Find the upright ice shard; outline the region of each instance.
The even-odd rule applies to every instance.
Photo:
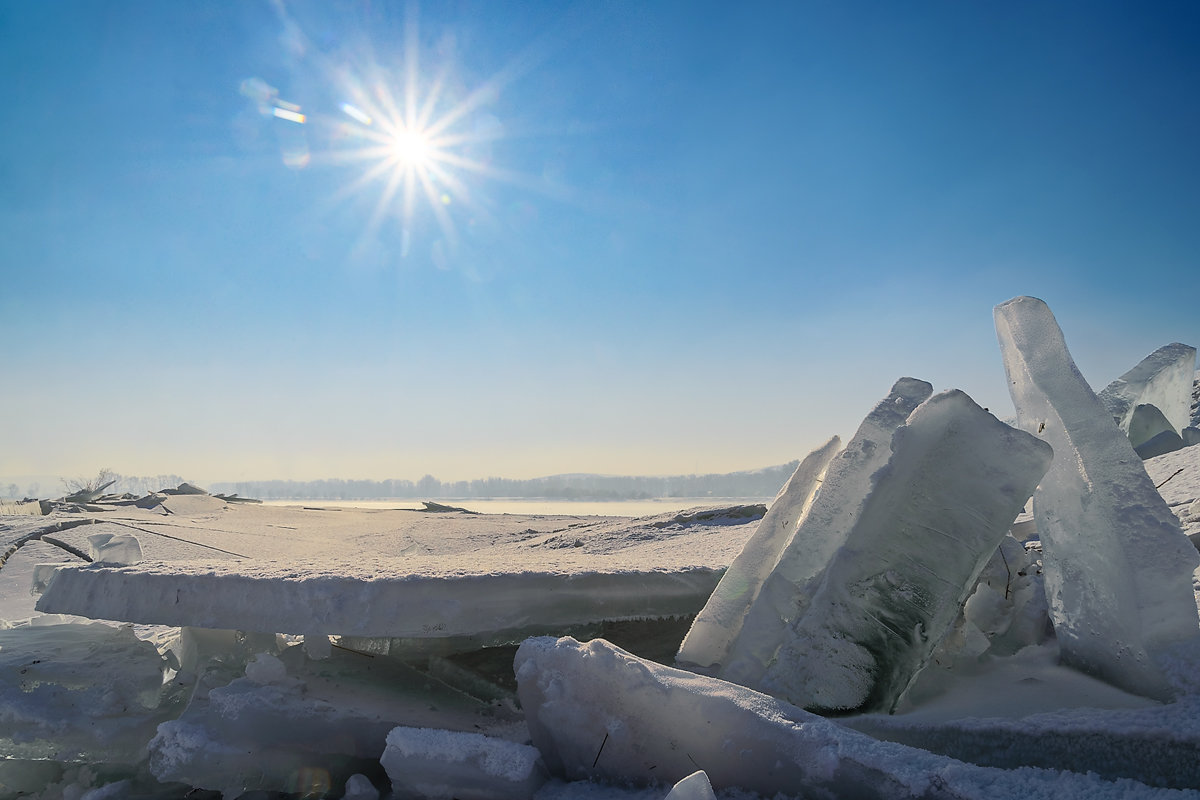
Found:
[[[898,380],[884,399],[868,414],[847,446],[828,466],[818,493],[757,594],[726,653],[713,659],[722,662],[721,678],[753,687],[774,657],[788,624],[800,616],[807,606],[823,571],[856,522],[869,488],[871,475],[887,463],[892,435],[914,409],[931,395],[932,387],[928,382],[906,377]],[[688,653],[681,650],[679,663],[689,663]]]
[[[1196,348],[1182,343],[1173,343],[1158,349],[1100,392],[1098,396],[1123,431],[1129,434],[1135,448],[1159,431],[1155,431],[1138,441],[1131,426],[1136,408],[1143,404],[1151,404],[1159,409],[1177,434],[1190,424],[1191,393],[1196,366]]]
[[[835,435],[826,444],[809,454],[800,464],[767,511],[755,532],[729,567],[711,596],[693,623],[681,646],[677,657],[680,662],[705,669],[724,660],[732,641],[738,634],[748,610],[790,541],[818,486],[821,474],[840,447],[840,439]]]
[[[1034,515],[1043,546],[1046,589],[1051,618],[1066,662],[1129,691],[1166,700],[1196,680],[1177,660],[1200,653],[1200,626],[1191,580],[1200,556],[1182,532],[1179,523],[1153,485],[1127,437],[1111,424],[1112,414],[1094,394],[1072,360],[1060,329],[1045,302],[1031,297],[1019,297],[995,307],[995,322],[1019,426],[1042,437],[1053,446],[1056,457],[1034,497]]]
[[[959,390],[940,393],[918,407],[894,434],[888,465],[876,474],[858,520],[826,570],[806,612],[793,625],[758,688],[808,709],[833,712],[890,711],[952,624],[983,569],[1051,462],[1053,452],[1045,443],[996,419]]]

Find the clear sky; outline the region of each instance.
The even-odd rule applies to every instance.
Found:
[[[901,374],[964,390],[993,411],[1010,412],[991,308],[1018,294],[1041,296],[1054,309],[1080,368],[1097,389],[1167,342],[1200,343],[1200,5],[1190,2],[688,2],[184,3],[0,2],[0,476],[177,473],[194,480],[534,476],[565,472],[659,474],[745,470],[801,457],[835,432],[845,437]]]

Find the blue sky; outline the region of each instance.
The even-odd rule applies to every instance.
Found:
[[[1016,294],[1042,296],[1056,313],[1081,370],[1098,388],[1168,341],[1199,344],[1200,212],[1200,10],[1192,3],[510,3],[53,3],[0,3],[0,329],[6,376],[0,398],[0,476],[88,474],[105,465],[125,474],[177,473],[201,481],[263,478],[532,476],[573,471],[650,474],[745,470],[798,458],[836,432],[844,437],[901,374],[964,390],[992,410],[1010,411],[990,310]],[[445,180],[404,209],[402,191],[383,203],[391,171],[366,153],[391,95],[402,109],[407,85],[454,139],[443,148]],[[344,110],[377,100],[369,127]],[[305,115],[303,124],[274,115],[276,108]]]

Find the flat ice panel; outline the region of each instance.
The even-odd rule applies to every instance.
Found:
[[[463,569],[428,575],[401,574],[388,559],[362,559],[354,563],[245,561],[230,559],[213,562],[147,562],[125,567],[94,566],[61,568],[36,605],[39,611],[149,624],[310,635],[329,634],[372,637],[510,636],[519,639],[532,633],[592,622],[686,616],[697,612],[716,586],[722,571],[716,568],[606,571],[582,566],[552,571],[519,571],[497,574],[475,574]]]
[[[1160,410],[1177,433],[1190,424],[1191,410],[1191,395],[1196,367],[1196,348],[1182,343],[1173,343],[1158,349],[1100,392],[1099,399],[1115,419],[1123,431],[1129,432],[1131,419],[1137,406],[1141,404],[1152,404]],[[1135,446],[1142,442],[1134,441]]]
[[[741,630],[743,620],[761,588],[792,538],[819,484],[820,476],[840,448],[840,439],[835,437],[803,459],[761,520],[757,529],[727,570],[713,593],[693,623],[682,643],[677,658],[679,662],[705,668],[725,660],[731,643]]]
[[[1155,487],[1126,436],[1112,424],[1112,414],[1091,390],[1069,354],[1061,329],[1043,300],[1021,296],[995,307],[995,323],[1020,427],[1049,441],[1056,455],[1034,498],[1036,525],[1043,544],[1046,592],[1052,621],[1066,662],[1134,693],[1165,700],[1195,682],[1194,669],[1179,660],[1195,659],[1200,650],[1200,625],[1191,581],[1200,557]]]
[[[985,566],[1051,462],[1052,450],[1043,442],[996,419],[959,390],[938,394],[917,408],[894,434],[888,466],[876,473],[859,518],[827,569],[806,613],[793,624],[758,688],[805,708],[841,712],[891,709],[951,626]]]
[[[719,673],[725,679],[755,687],[775,656],[789,624],[804,614],[824,570],[857,521],[868,493],[872,475],[886,464],[890,455],[889,446],[894,432],[917,406],[929,398],[933,388],[928,382],[906,377],[898,380],[884,399],[868,414],[844,450],[830,462],[816,497],[748,611]]]

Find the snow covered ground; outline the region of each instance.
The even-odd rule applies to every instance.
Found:
[[[974,798],[1200,798],[1200,557],[1185,535],[1200,537],[1200,447],[1190,446],[1142,462],[1123,428],[1078,374],[1048,308],[1031,297],[997,306],[997,322],[1021,429],[1002,424],[963,394],[902,378],[842,451],[837,438],[805,459],[770,510],[753,502],[638,518],[507,515],[254,505],[201,494],[174,494],[42,516],[0,516],[0,798],[387,797],[697,800],[765,797]],[[1143,419],[1176,402],[1187,381],[1161,380],[1153,358],[1122,378]]]
[[[400,659],[382,665],[355,652],[413,646],[410,620],[434,620],[435,609],[420,600],[434,581],[459,582],[459,593],[472,581],[506,577],[552,594],[551,576],[694,575],[683,606],[666,608],[661,634],[650,628],[622,642],[668,663],[686,628],[669,620],[697,613],[719,576],[753,533],[762,510],[749,507],[719,513],[671,514],[653,518],[551,517],[361,510],[324,510],[225,503],[209,496],[174,496],[157,508],[2,519],[0,530],[6,544],[58,525],[48,538],[86,554],[89,534],[127,530],[138,535],[146,561],[123,571],[132,575],[174,574],[223,576],[231,582],[202,605],[241,614],[240,630],[306,634],[313,625],[282,622],[299,611],[262,598],[247,603],[247,586],[256,575],[285,576],[297,587],[310,580],[372,577],[383,586],[412,582],[412,598],[393,597],[386,606],[397,621],[385,640],[371,630],[322,630],[331,634],[354,634],[326,660],[312,661],[290,636],[275,677],[255,673],[252,645],[218,677],[210,673],[209,703],[143,703],[119,731],[108,727],[104,749],[76,737],[74,754],[13,749],[19,757],[63,757],[68,765],[141,756],[159,725],[154,764],[183,783],[163,785],[161,797],[182,796],[193,782],[220,791],[205,776],[239,764],[215,743],[250,747],[257,770],[283,779],[302,770],[310,736],[283,736],[280,731],[315,724],[302,696],[324,709],[321,729],[385,735],[396,717],[433,729],[483,732],[516,746],[531,742],[506,686],[494,686],[491,702],[461,690],[466,679],[483,684],[490,671],[470,660],[479,642],[449,635],[466,630],[448,628],[443,651],[421,650],[424,663]],[[1167,706],[1129,694],[1059,664],[1054,639],[1015,656],[929,674],[896,715],[864,715],[842,719],[844,729],[1004,768],[1007,774],[1021,764],[1089,772],[1110,761],[1123,783],[1056,784],[1055,791],[1156,796],[1153,786],[1199,787],[1200,709],[1192,702]],[[0,614],[13,634],[70,623],[80,626],[55,639],[45,633],[38,645],[46,661],[69,663],[88,620],[37,613],[31,590],[35,563],[85,563],[59,545],[41,540],[17,549],[0,571]],[[205,647],[231,661],[232,642],[201,642],[203,631],[180,637],[176,626],[186,615],[160,593],[129,591],[107,601],[83,594],[76,612],[98,602],[116,602],[112,618],[139,623],[133,630],[169,653],[165,696],[197,690],[172,684]],[[147,790],[135,771],[49,769],[45,762],[18,761],[0,770],[4,785],[37,789],[48,798],[120,777],[126,793]],[[1200,448],[1193,447],[1146,461],[1147,472],[1190,531],[1200,528],[1193,506],[1200,498]],[[554,778],[537,789],[537,798],[663,798],[669,787],[645,788]],[[92,674],[127,674],[134,652],[145,670],[147,652],[132,637],[113,643],[88,649]],[[43,701],[43,709],[20,720],[27,729],[33,718],[96,722],[78,711],[80,687]],[[620,630],[596,620],[573,625],[551,618],[527,632],[575,632],[580,639]],[[364,596],[340,610],[347,625],[378,616],[379,600]],[[213,695],[227,707],[237,703],[247,722],[234,724],[212,708]],[[349,767],[367,769],[370,747],[357,745],[361,754],[341,757]],[[387,670],[388,691],[379,693],[380,681],[355,662]],[[145,677],[127,689],[109,688],[126,700],[147,689]],[[718,790],[722,797],[749,797],[742,788]],[[115,567],[80,571],[84,574],[122,573]],[[1153,781],[1153,769],[1172,771],[1169,779]],[[1090,741],[1090,755],[1079,756],[1081,741]],[[892,758],[912,758],[910,751],[897,750]],[[609,615],[645,619],[643,612]],[[1127,780],[1136,765],[1141,782]],[[512,659],[512,649],[492,648]],[[663,646],[657,636],[677,637]]]

